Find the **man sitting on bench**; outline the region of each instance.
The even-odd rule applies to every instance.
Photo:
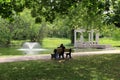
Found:
[[[60,46],[61,47],[57,47],[62,49],[62,50],[59,54],[59,58],[61,58],[61,55],[64,60],[64,53],[65,47],[62,43]]]

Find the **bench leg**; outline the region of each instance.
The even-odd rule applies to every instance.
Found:
[[[72,58],[70,53],[69,58]]]
[[[73,58],[71,57],[71,53],[66,53],[66,57],[67,59],[69,55],[69,58]]]

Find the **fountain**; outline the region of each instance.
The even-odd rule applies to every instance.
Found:
[[[45,51],[47,49],[44,49],[40,48],[40,44],[37,42],[25,42],[20,50],[19,48],[18,50],[22,51],[26,54],[35,54],[40,52],[41,51]]]

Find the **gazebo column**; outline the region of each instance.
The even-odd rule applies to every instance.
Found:
[[[74,29],[74,47],[76,47],[76,31]]]
[[[94,30],[92,28],[91,33],[91,39],[92,45],[94,40],[93,38],[94,36],[93,37]]]
[[[74,47],[80,47],[82,42],[82,45],[84,41],[83,32],[85,32],[85,30],[83,29],[77,29],[79,30],[74,30]],[[80,33],[80,36],[79,41],[77,41],[77,33]]]
[[[80,38],[80,42],[83,43],[84,42],[83,33],[84,32],[79,32],[81,33]]]
[[[98,45],[99,39],[99,33],[96,33],[96,42]]]
[[[89,40],[87,41],[91,42],[91,33],[89,31],[88,34],[89,32],[88,37]]]

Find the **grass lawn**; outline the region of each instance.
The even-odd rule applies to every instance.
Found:
[[[83,56],[74,58],[70,60],[60,61],[56,60],[42,61],[36,60],[38,61],[28,61],[22,62],[4,63],[0,64],[0,80],[120,80],[120,55],[98,55],[94,56]]]
[[[120,55],[115,55],[116,54],[112,55],[104,55],[88,56],[84,56],[76,57],[70,60],[52,60],[40,61],[42,60],[30,61],[17,62],[7,63],[1,63],[0,66],[0,80],[120,80]],[[70,47],[70,41],[69,39],[65,39],[53,38],[54,39],[49,38],[45,38],[43,42],[43,48],[50,48],[52,49],[57,47],[62,43],[66,45],[64,46]],[[18,52],[16,52],[16,49],[4,48],[0,48],[0,55],[12,55],[21,54]],[[100,42],[102,44],[111,44],[111,42],[113,46],[119,46],[120,44],[120,42],[119,41],[115,41],[107,39],[101,39]]]
[[[100,42],[98,43],[103,44],[109,44],[115,47],[120,46],[120,41],[115,40],[108,38],[100,38]]]
[[[60,44],[63,44],[67,47],[71,47],[70,44],[70,42],[71,44],[70,39],[60,38],[44,38],[43,43],[43,47],[46,48],[53,48],[51,49],[56,48],[60,46]]]
[[[44,39],[42,45],[43,43],[42,48],[48,49],[49,50],[39,53],[42,54],[49,54],[53,52],[53,49],[57,47],[62,43],[64,44],[66,48],[70,48],[69,47],[73,48],[73,46],[69,44],[71,43],[70,40],[71,39],[57,38],[46,38]],[[23,55],[23,52],[16,50],[18,49],[22,46],[15,46],[15,48],[0,48],[0,56],[5,55]],[[115,47],[116,46],[120,46],[120,41],[115,41],[111,39],[103,38],[100,39],[100,44],[110,44]],[[17,44],[21,45],[24,41],[20,40],[22,41],[15,41],[11,42],[15,45],[19,45]]]
[[[43,41],[43,47],[48,48],[52,48],[52,49],[57,47],[62,43],[67,47],[74,47],[69,44],[71,43],[70,39],[56,38],[45,38]],[[120,46],[120,41],[117,41],[110,38],[100,38],[99,43],[100,44],[109,44],[113,46],[114,47]]]
[[[5,55],[23,55],[23,52],[16,50],[19,48],[10,48],[6,47],[8,48],[0,48],[0,56]]]

